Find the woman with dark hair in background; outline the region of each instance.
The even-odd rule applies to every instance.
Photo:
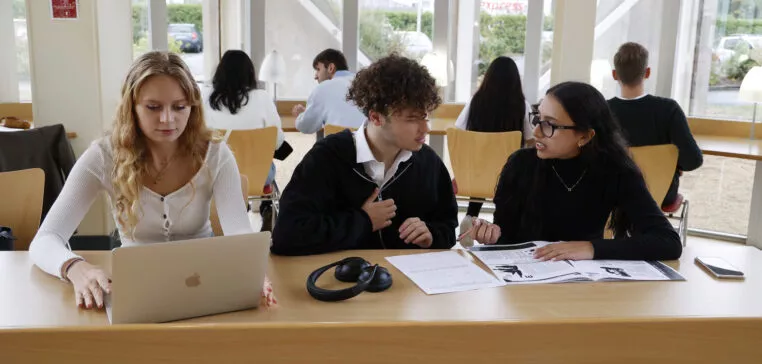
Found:
[[[208,125],[215,128],[227,130],[226,140],[231,130],[250,129],[256,129],[273,126],[278,127],[276,149],[280,147],[284,140],[281,122],[274,103],[266,91],[257,88],[256,73],[251,59],[245,52],[238,50],[228,50],[222,57],[213,77],[212,86],[204,89],[204,102],[206,117]],[[263,219],[263,231],[271,231],[271,222],[272,206],[270,201],[263,201],[259,208]],[[265,185],[271,184],[275,177],[275,165],[272,164]]]
[[[521,131],[525,141],[532,139],[532,128],[530,124],[529,114],[530,106],[525,99],[518,67],[510,57],[501,56],[492,61],[485,74],[481,84],[469,103],[465,105],[456,122],[456,127],[465,130],[481,132],[498,132]],[[465,217],[460,225],[460,231],[464,232],[471,228],[473,217],[478,217],[483,204],[479,202],[470,202]]]
[[[564,82],[550,89],[539,107],[539,115],[533,115],[535,148],[519,150],[510,157],[502,170],[495,197],[494,225],[478,219],[469,233],[476,241],[487,244],[510,244],[532,241],[561,242],[537,249],[535,257],[544,260],[626,259],[637,260],[668,260],[680,258],[682,247],[679,237],[651,196],[640,171],[630,156],[623,139],[603,96],[591,85],[575,82]],[[609,215],[615,239],[603,240],[604,230]]]

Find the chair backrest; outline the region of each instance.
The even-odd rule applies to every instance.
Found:
[[[324,136],[327,136],[333,134],[338,133],[346,129],[350,129],[351,131],[355,131],[358,129],[356,128],[349,128],[342,126],[335,125],[329,124],[325,124],[324,127]]]
[[[0,225],[10,227],[16,239],[15,244],[15,250],[28,250],[29,245],[36,234],[40,224],[43,202],[45,174],[43,170],[38,168],[6,172],[0,172]]]
[[[673,179],[676,170],[678,157],[678,148],[670,143],[665,145],[660,145],[636,147],[631,147],[630,152],[635,162],[641,170],[650,193],[659,206],[660,206],[668,191]]]
[[[277,128],[273,126],[264,128],[248,130],[233,130],[230,135],[227,141],[235,156],[240,173],[246,175],[249,181],[248,196],[261,196],[272,163],[277,141]]]
[[[217,211],[215,202],[216,201],[212,200],[210,214],[210,219],[212,230],[215,236],[224,236]],[[248,179],[246,175],[240,174],[243,200],[245,205],[248,204]]]
[[[4,117],[16,117],[30,121],[33,121],[33,114],[32,103],[0,103],[0,119]]]
[[[452,128],[448,128],[447,133],[447,139],[450,158],[458,189],[458,195],[483,198],[493,198],[499,175],[509,156],[520,148],[522,135],[520,131],[488,133],[468,131]]]

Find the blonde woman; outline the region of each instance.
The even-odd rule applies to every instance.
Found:
[[[230,149],[205,126],[199,89],[186,65],[178,55],[165,52],[149,52],[138,58],[131,67],[122,88],[122,97],[110,136],[95,141],[77,161],[60,195],[53,205],[30,246],[30,255],[35,264],[46,272],[72,283],[77,305],[84,308],[103,307],[103,292],[110,293],[110,279],[103,270],[90,264],[69,249],[67,242],[100,191],[106,191],[112,203],[112,213],[117,224],[123,246],[207,237],[212,235],[209,219],[210,202],[214,196],[224,235],[253,233],[242,201],[239,171]],[[274,303],[269,282],[262,293],[268,305]]]

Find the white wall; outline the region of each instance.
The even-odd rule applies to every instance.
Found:
[[[131,26],[129,2],[98,2],[94,0],[79,0],[78,20],[51,20],[49,1],[26,1],[35,122],[39,126],[63,123],[67,130],[75,132],[79,135],[71,143],[78,156],[96,139],[104,135],[113,116],[120,85],[131,59]],[[94,203],[79,228],[79,234],[105,234],[113,224],[107,214],[107,205],[103,197]]]

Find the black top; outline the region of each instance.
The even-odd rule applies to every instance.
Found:
[[[494,222],[500,226],[502,234],[499,244],[513,244],[531,241],[591,241],[594,248],[594,259],[657,260],[670,260],[679,258],[683,249],[679,237],[652,198],[641,175],[636,169],[631,170],[609,164],[588,162],[581,157],[568,160],[543,160],[537,157],[536,149],[522,149],[511,156],[505,166],[496,190]],[[615,208],[620,209],[631,223],[630,236],[619,233],[617,239],[603,240],[604,231],[608,218]],[[533,188],[538,189],[536,201],[528,201]],[[569,191],[564,185],[574,188]]]
[[[686,117],[678,103],[671,99],[647,95],[638,99],[628,100],[613,98],[608,101],[609,106],[622,128],[625,137],[631,146],[641,146],[667,144],[673,144],[677,146],[679,153],[676,173],[668,197],[677,193],[679,171],[691,171],[700,167],[703,162],[702,153],[694,139],[689,128]]]
[[[372,232],[372,224],[368,216],[361,207],[377,186],[365,172],[362,164],[356,163],[356,150],[352,133],[345,131],[327,137],[316,143],[296,168],[289,183],[281,196],[279,215],[273,231],[272,253],[284,255],[300,255],[315,254],[348,249],[393,249],[420,248],[413,244],[406,244],[399,236],[399,227],[408,218],[417,217],[425,222],[433,237],[432,248],[447,249],[455,245],[455,228],[457,224],[457,206],[448,171],[434,151],[426,145],[399,166],[394,177],[381,188],[382,199],[393,199],[397,208],[396,215],[392,220],[392,225],[376,232]]]

